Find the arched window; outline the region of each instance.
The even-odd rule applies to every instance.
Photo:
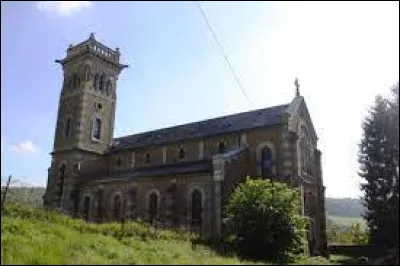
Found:
[[[97,194],[97,214],[98,222],[102,222],[103,213],[102,200],[102,193],[103,195],[102,191],[99,191]]]
[[[63,194],[64,184],[65,179],[66,165],[64,162],[60,167],[59,170],[60,185],[59,192],[59,198],[61,199]]]
[[[93,131],[92,138],[96,140],[100,140],[101,136],[102,122],[100,118],[96,117],[94,120],[93,127]]]
[[[150,155],[151,154],[147,153],[145,155],[145,163],[150,163]]]
[[[308,132],[306,127],[302,125],[301,129],[300,138],[300,146],[302,170],[307,173],[311,174],[313,173],[312,154],[312,146]]]
[[[99,76],[100,75],[96,73],[94,77],[93,84],[93,88],[94,90],[98,90]]]
[[[225,152],[225,146],[224,142],[221,141],[219,144],[218,149],[219,153],[221,154]]]
[[[262,177],[267,178],[271,178],[273,175],[273,158],[271,149],[268,147],[264,147],[261,151],[261,156],[262,168],[261,166],[262,173]]]
[[[100,92],[104,92],[105,88],[105,75],[102,75],[100,78],[99,86],[99,90]]]
[[[70,199],[73,205],[73,213],[72,213],[74,218],[78,217],[77,216],[79,203],[78,194],[76,188],[72,190],[70,195]]]
[[[89,221],[90,215],[90,197],[86,196],[84,200],[83,209],[83,218],[87,221]]]
[[[154,192],[152,192],[149,197],[149,219],[152,224],[156,219],[157,217],[158,207],[158,197],[156,193]]]
[[[77,74],[75,74],[77,73],[73,74],[73,89],[77,89],[75,88],[80,85],[78,84],[79,82],[79,78]]]
[[[109,80],[107,82],[106,89],[106,93],[108,96],[111,91],[111,81]]]
[[[119,158],[117,160],[117,166],[118,168],[122,166],[122,160],[123,159]]]
[[[137,189],[136,187],[132,187],[130,191],[131,203],[132,201],[131,207],[131,211],[130,216],[131,214],[131,219],[133,219],[136,215],[136,210],[137,194]]]
[[[193,191],[191,197],[191,222],[192,228],[193,226],[195,230],[199,230],[201,229],[202,221],[202,196],[199,190],[197,190],[197,189]]]
[[[120,195],[116,195],[114,199],[114,216],[116,221],[121,221],[122,219],[122,206],[121,197]]]
[[[183,148],[180,148],[179,151],[179,159],[181,160],[185,158],[185,152]]]
[[[65,126],[65,137],[68,138],[69,138],[70,134],[71,126],[71,118],[67,118],[67,120]]]

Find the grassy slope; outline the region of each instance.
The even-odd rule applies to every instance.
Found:
[[[181,232],[161,230],[156,231],[144,224],[134,223],[126,224],[123,235],[119,224],[113,224],[93,225],[58,214],[42,210],[23,207],[9,206],[2,212],[1,231],[1,264],[130,264],[254,264],[254,262],[243,261],[233,257],[223,257],[206,247],[198,245],[194,246],[187,239],[187,235]],[[307,264],[328,264],[327,260],[320,258],[304,258],[296,263]]]

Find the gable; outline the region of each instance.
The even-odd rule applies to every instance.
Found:
[[[318,139],[312,120],[305,102],[304,98],[301,96],[296,96],[290,104],[287,109],[288,119],[288,130],[300,134],[300,129],[303,125],[306,127],[309,134],[314,145],[316,145]]]

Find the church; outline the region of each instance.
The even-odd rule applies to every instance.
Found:
[[[304,99],[300,94],[297,81],[295,97],[285,104],[137,134],[113,138],[118,76],[127,65],[120,63],[120,50],[109,48],[95,39],[93,33],[88,39],[74,46],[70,44],[65,58],[55,61],[62,66],[64,78],[60,96],[51,165],[48,169],[48,178],[44,201],[45,207],[60,210],[72,216],[99,223],[113,221],[141,219],[157,225],[173,228],[187,228],[204,236],[219,237],[224,233],[223,214],[224,204],[234,188],[247,177],[261,177],[287,183],[301,192],[302,214],[309,219],[308,246],[312,254],[324,254],[327,248],[325,206],[325,188],[323,184],[321,164],[321,153],[317,146],[318,138]]]

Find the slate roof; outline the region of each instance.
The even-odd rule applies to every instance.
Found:
[[[261,127],[276,125],[280,123],[281,119],[289,104],[276,106],[220,117],[202,121],[146,132],[122,137],[114,139],[114,145],[109,149],[111,151],[149,146],[161,145],[182,140],[235,132]]]
[[[141,177],[163,176],[168,175],[178,174],[201,173],[210,173],[213,171],[212,160],[210,159],[203,160],[189,161],[166,165],[161,165],[150,167],[146,167],[125,169],[109,171],[108,173],[103,173],[103,175],[99,175],[98,173],[89,173],[86,175],[82,184],[86,183],[90,183],[94,181],[106,181],[125,180],[129,179],[130,180]]]

